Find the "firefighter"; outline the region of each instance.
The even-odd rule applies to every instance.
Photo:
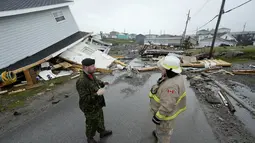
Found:
[[[163,75],[158,79],[157,84],[153,85],[149,93],[151,110],[153,114],[152,120],[156,125],[156,130],[153,131],[153,134],[156,138],[158,143],[170,143],[170,138],[173,131],[174,123],[177,116],[182,112],[186,110],[186,93],[185,89],[184,80],[180,73],[182,72],[180,64],[180,59],[175,56],[171,55],[165,57],[158,61],[157,65]]]

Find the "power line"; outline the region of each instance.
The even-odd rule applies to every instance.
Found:
[[[206,6],[206,4],[210,2],[212,0],[207,0],[203,5],[192,17],[194,17],[199,13],[203,10],[202,9]]]
[[[253,0],[249,0],[240,5],[229,10],[225,12],[224,13],[224,14],[232,11],[233,10],[238,8],[252,1]]]
[[[231,11],[240,7],[252,1],[253,0],[249,0],[245,2],[240,5],[235,7],[223,12],[223,14],[231,12]],[[216,16],[202,26],[198,28],[200,29],[207,25],[211,22],[220,15],[216,15]]]

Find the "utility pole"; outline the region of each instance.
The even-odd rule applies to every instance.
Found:
[[[209,60],[212,56],[213,48],[215,43],[216,35],[217,37],[218,28],[220,23],[221,17],[224,12],[224,8],[225,2],[227,0],[222,0],[221,8],[219,14],[219,15],[216,26],[214,33],[213,40],[211,46],[209,56]]]
[[[185,37],[188,23],[191,17],[190,16],[190,9],[187,15],[187,18],[185,28],[183,33],[182,36],[180,43],[180,47],[181,46]]]
[[[244,32],[246,27],[246,23],[245,23],[243,28],[243,32]]]

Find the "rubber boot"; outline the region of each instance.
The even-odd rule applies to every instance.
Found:
[[[157,139],[156,131],[154,130],[152,133],[155,138]]]
[[[112,131],[110,130],[106,130],[101,133],[100,134],[100,138],[102,138],[107,136],[112,135]]]

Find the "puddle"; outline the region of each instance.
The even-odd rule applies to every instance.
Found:
[[[237,95],[242,96],[240,97],[251,105],[253,105],[253,109],[255,106],[254,107],[255,100],[255,93],[251,91],[251,89],[241,86],[236,85],[233,89]]]
[[[234,113],[241,122],[245,124],[246,128],[250,131],[250,134],[251,132],[254,137],[255,135],[255,119],[253,119],[253,117],[250,112],[245,109],[245,108],[238,106],[239,103],[235,101],[232,97],[228,96],[229,98],[229,99],[234,106],[236,110],[236,112]]]

